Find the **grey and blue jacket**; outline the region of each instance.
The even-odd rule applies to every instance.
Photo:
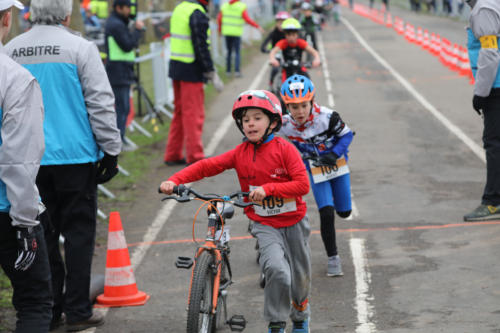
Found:
[[[38,212],[39,194],[35,182],[44,149],[43,118],[43,106],[40,88],[36,80],[28,71],[8,57],[0,42],[0,212],[9,213],[12,220],[12,225],[25,227],[34,226],[39,223],[36,219]]]
[[[94,44],[71,32],[63,26],[49,25],[35,25],[32,29],[15,38],[6,45],[6,49],[11,58],[26,67],[38,81],[42,91],[45,113],[44,129],[46,150],[40,165],[64,165],[94,163],[102,157],[102,150],[110,155],[118,155],[121,150],[120,132],[117,127],[114,105],[114,96],[97,48]]]
[[[471,11],[470,20],[470,27],[467,29],[468,33],[468,48],[471,67],[476,81],[473,94],[484,97],[489,96],[492,88],[500,88],[500,73],[499,69],[500,57],[500,52],[498,48],[498,41],[495,41],[496,47],[482,47],[480,39],[485,36],[493,36],[500,37],[500,2],[497,0],[478,0]]]

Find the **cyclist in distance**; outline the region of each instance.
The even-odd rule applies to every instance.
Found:
[[[313,14],[313,9],[311,3],[304,2],[301,7],[303,16],[301,18],[301,24],[304,28],[304,39],[307,40],[307,36],[310,36],[313,46],[313,48],[317,50],[316,36],[316,32],[319,28],[319,22]]]
[[[228,169],[235,169],[242,191],[250,191],[249,199],[263,205],[246,207],[244,212],[253,223],[251,234],[258,239],[260,256],[259,264],[265,276],[264,303],[264,318],[269,322],[268,333],[283,333],[288,317],[293,320],[293,333],[309,332],[310,309],[308,303],[311,279],[311,267],[309,241],[310,227],[306,213],[307,209],[302,196],[309,192],[309,182],[306,170],[299,153],[294,146],[283,138],[277,137],[274,133],[280,129],[282,122],[280,100],[273,93],[263,90],[249,90],[240,94],[234,103],[232,114],[238,128],[245,137],[242,143],[226,153],[199,161],[178,172],[162,183],[160,188],[163,193],[172,194],[175,185],[188,183],[219,174]]]
[[[261,52],[265,53],[269,53],[270,51],[269,47],[269,43],[271,43],[271,50],[275,46],[277,42],[285,38],[285,35],[281,27],[284,20],[290,18],[290,14],[285,11],[279,11],[275,16],[275,26],[273,30],[269,34],[261,44]],[[278,68],[273,66],[271,70],[270,77],[269,86],[271,91],[272,85],[274,78],[278,72]]]
[[[282,51],[284,63],[286,63],[295,60],[301,61],[302,57],[302,53],[304,50],[313,56],[312,67],[316,67],[320,65],[320,60],[319,53],[303,39],[299,38],[299,33],[302,27],[299,21],[293,18],[290,18],[283,21],[282,28],[285,34],[285,39],[280,40],[271,51],[269,57],[271,65],[277,67],[281,64],[274,58],[279,51]],[[284,74],[286,74],[282,81],[287,77],[293,74],[297,74],[285,70]],[[299,72],[306,75],[306,68],[302,67]]]
[[[311,80],[305,76],[293,75],[284,82],[281,89],[281,97],[287,106],[289,113],[283,117],[283,124],[279,133],[289,138],[293,144],[297,147],[301,154],[309,174],[314,197],[319,210],[322,238],[328,258],[327,265],[327,276],[339,276],[343,275],[340,258],[337,251],[335,229],[335,208],[339,217],[346,218],[351,215],[351,203],[350,174],[346,163],[347,159],[348,148],[353,138],[353,133],[340,117],[338,113],[328,108],[314,103],[315,89]]]

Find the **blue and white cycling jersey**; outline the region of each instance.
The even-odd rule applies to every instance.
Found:
[[[299,126],[290,115],[283,116],[283,124],[280,130],[279,134],[286,136],[299,150],[303,159],[310,157],[318,156],[332,152],[339,157],[344,157],[347,162],[348,147],[353,140],[353,134],[349,127],[343,122],[338,113],[328,108],[314,104],[310,117],[303,125]],[[308,162],[304,160],[307,169],[310,177],[310,182],[314,197],[319,210],[326,206],[333,206],[338,212],[346,212],[351,210],[350,174],[348,172],[338,177],[325,181],[315,183],[311,168]]]
[[[352,140],[353,134],[349,127],[343,122],[338,113],[326,107],[314,103],[309,119],[303,125],[299,126],[289,114],[283,116],[283,124],[279,133],[287,137],[298,149],[304,159],[310,157],[318,156],[332,152],[341,157],[343,154],[347,160],[348,147]]]

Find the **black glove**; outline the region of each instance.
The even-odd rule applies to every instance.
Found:
[[[338,157],[335,153],[331,152],[332,153],[329,153],[319,156],[317,160],[313,162],[313,165],[317,167],[322,166],[330,166],[335,165],[338,158]]]
[[[486,102],[487,97],[483,97],[476,95],[474,95],[473,100],[473,107],[476,112],[480,115],[481,115],[481,111],[484,109]]]
[[[14,269],[19,270],[26,271],[33,263],[35,259],[38,246],[37,238],[34,231],[34,227],[15,227],[16,238],[18,245],[18,257],[15,262]]]
[[[104,183],[112,179],[118,172],[118,160],[117,156],[112,156],[105,153],[104,157],[101,160],[98,165],[97,176],[97,180],[98,184]]]

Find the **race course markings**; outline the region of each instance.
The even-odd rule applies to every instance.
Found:
[[[432,230],[452,228],[481,226],[494,225],[500,225],[500,220],[498,221],[490,221],[467,223],[454,223],[439,225],[423,225],[400,227],[363,228],[348,228],[336,229],[336,232],[341,233],[375,232],[380,231],[396,231],[419,230]],[[179,239],[175,240],[169,240],[150,242],[140,242],[128,244],[128,247],[132,247],[148,245],[158,245],[177,244],[192,243],[193,239]],[[253,239],[253,237],[249,235],[245,236],[232,236],[230,240],[242,240]],[[311,234],[319,235],[321,230],[312,230]],[[198,237],[197,242],[202,242],[205,240]]]
[[[361,35],[351,24],[348,20],[342,17],[341,20],[356,38],[361,45],[386,69],[397,79],[400,83],[422,106],[438,120],[450,131],[460,139],[465,145],[469,147],[472,151],[481,161],[486,162],[486,159],[484,151],[481,147],[466,135],[459,127],[454,124],[440,112],[422,95],[415,89],[411,83],[400,74],[381,56],[369,45]]]

